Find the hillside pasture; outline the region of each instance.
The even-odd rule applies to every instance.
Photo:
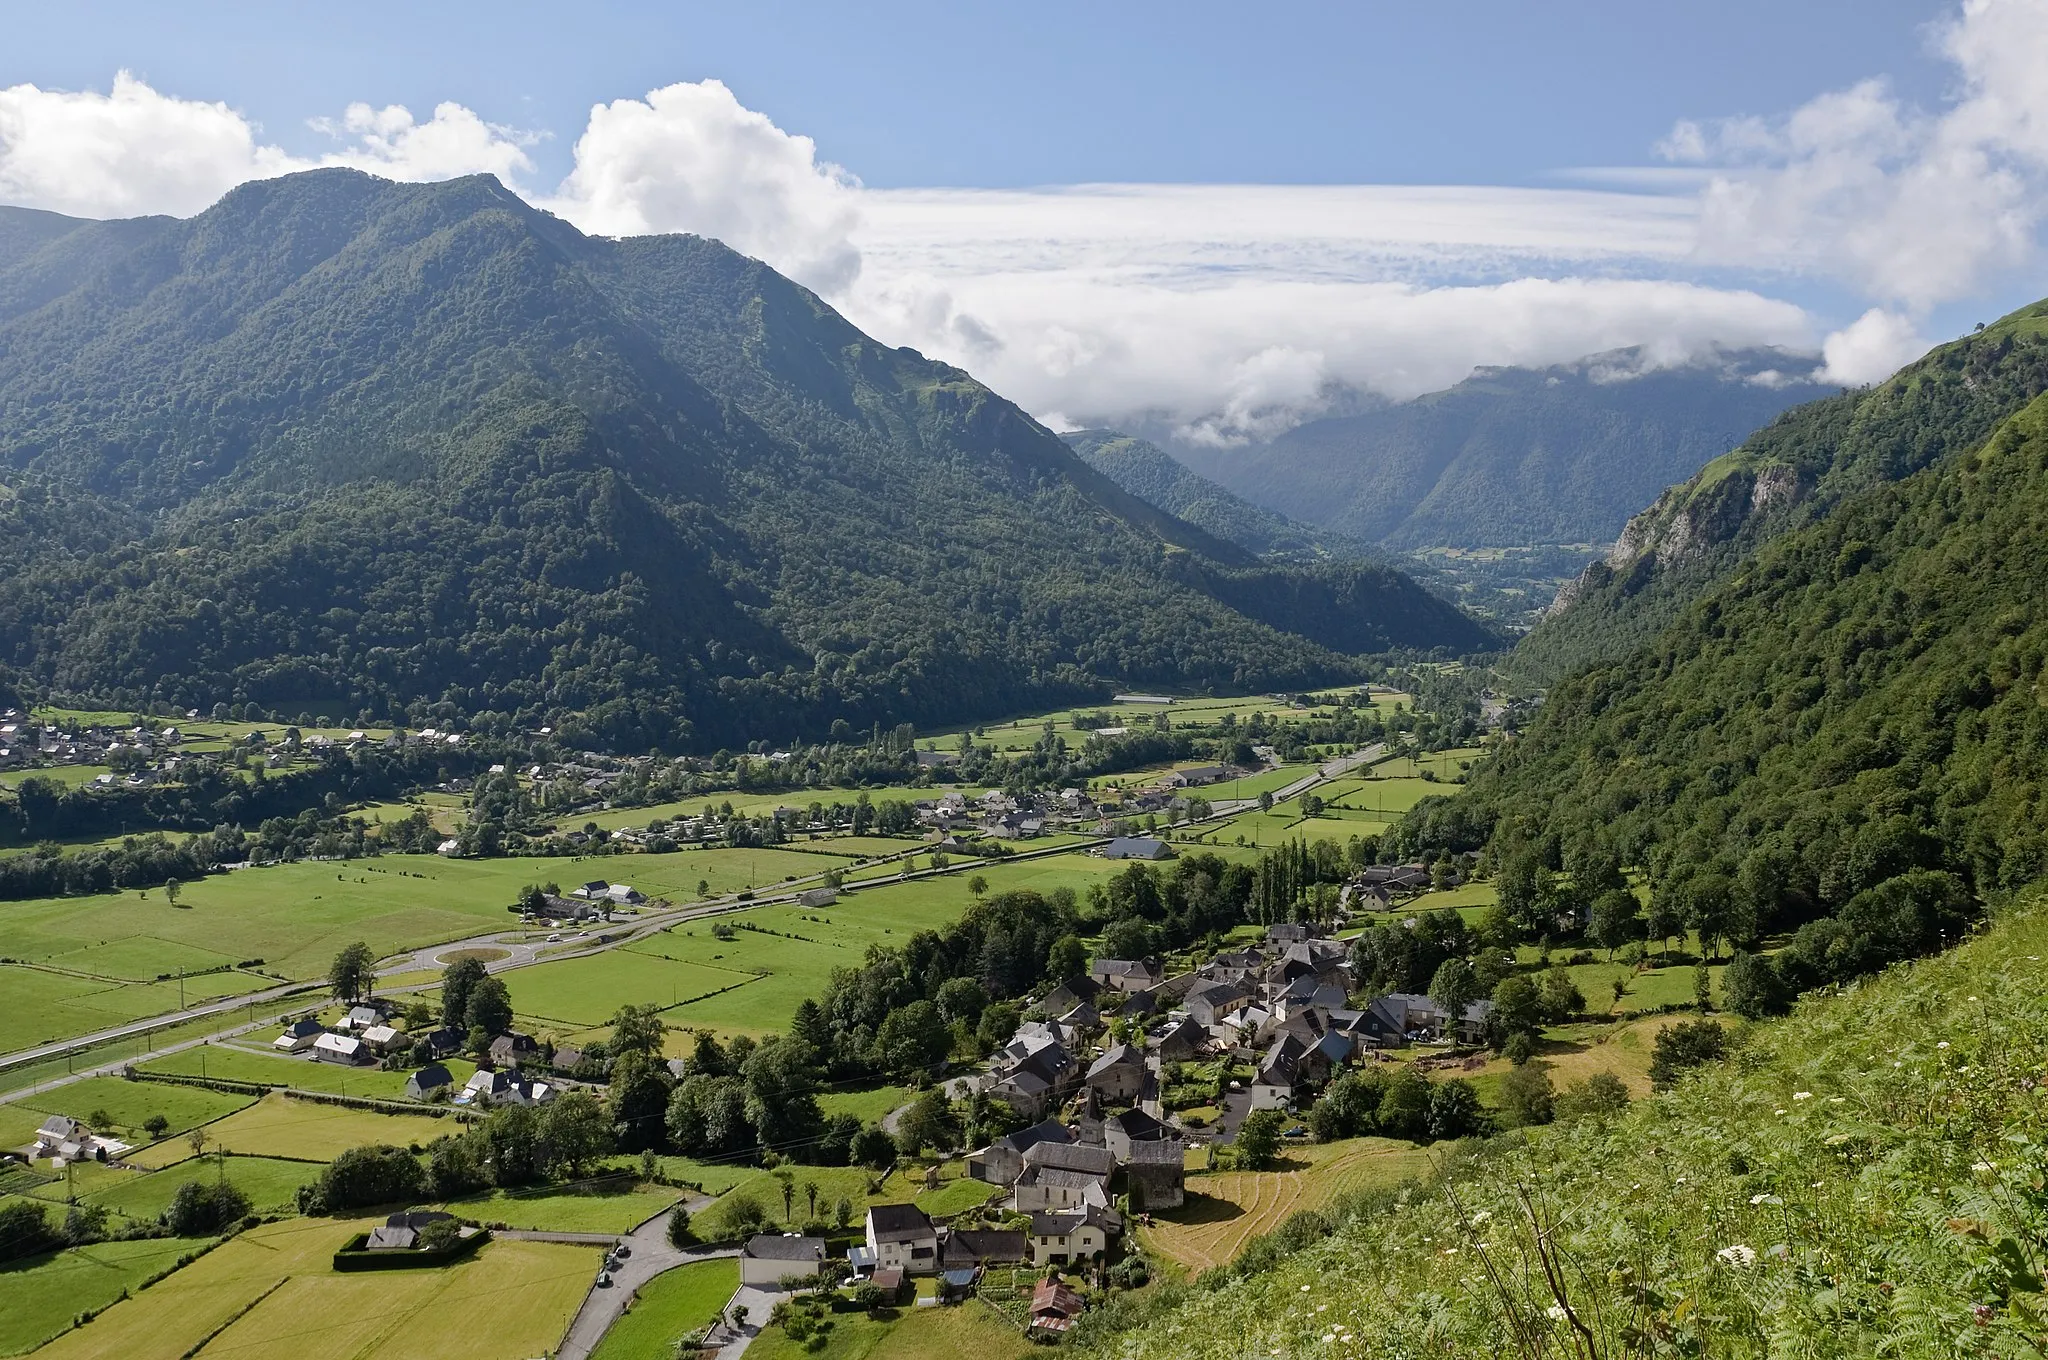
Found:
[[[441,1206],[457,1214],[485,1223],[533,1231],[622,1234],[672,1207],[680,1197],[680,1192],[655,1185],[643,1185],[627,1176],[589,1181],[575,1186],[545,1186],[530,1191],[496,1190]]]

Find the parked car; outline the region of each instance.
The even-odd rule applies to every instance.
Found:
[[[596,1284],[600,1288],[609,1288],[612,1284],[612,1278],[609,1270],[601,1270],[597,1278]]]

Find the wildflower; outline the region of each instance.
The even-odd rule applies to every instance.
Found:
[[[1308,1284],[1304,1284],[1300,1286],[1300,1292],[1305,1293],[1311,1292],[1311,1286]]]
[[[1566,1309],[1561,1305],[1553,1304],[1546,1309],[1547,1316],[1555,1321],[1565,1321],[1569,1316]]]
[[[1722,1248],[1716,1253],[1717,1259],[1727,1265],[1737,1267],[1747,1267],[1753,1264],[1757,1258],[1756,1252],[1746,1245],[1734,1244]]]
[[[1845,1103],[1845,1098],[1837,1096],[1838,1097],[1831,1097],[1829,1103],[1837,1105]]]
[[[1983,1160],[1979,1160],[1973,1164],[1971,1169],[1975,1172],[1983,1173],[1993,1171],[1995,1168],[1993,1163]]]
[[[1326,1344],[1334,1342],[1336,1339],[1335,1333],[1324,1333],[1321,1338],[1321,1341]]]
[[[1939,1041],[1936,1046],[1938,1050],[1947,1050],[1950,1046],[1948,1041]]]
[[[1972,1306],[1972,1313],[1977,1326],[1989,1326],[1994,1319],[1995,1313],[1991,1306],[1979,1303]]]
[[[1809,1091],[1795,1092],[1792,1098],[1795,1102],[1807,1100],[1812,1098],[1812,1093]]]
[[[1766,1193],[1760,1193],[1750,1198],[1749,1203],[1753,1206],[1769,1204],[1774,1205],[1781,1205],[1783,1202],[1781,1198],[1775,1195]]]
[[[1778,1108],[1773,1112],[1779,1116],[1784,1116],[1788,1112],[1783,1108]]]
[[[1479,1210],[1471,1216],[1470,1222],[1475,1225],[1481,1224],[1489,1220],[1491,1216],[1489,1211],[1483,1210]]]

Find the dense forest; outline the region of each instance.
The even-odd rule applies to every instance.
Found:
[[[1266,444],[1245,449],[1180,449],[1193,468],[1261,506],[1313,525],[1396,548],[1507,546],[1611,541],[1628,516],[1783,410],[1824,392],[1802,376],[1815,366],[1812,358],[1764,349],[1726,354],[1686,366],[1657,369],[1640,352],[1624,351],[1545,369],[1486,369],[1449,390],[1352,414],[1308,422]]]
[[[1658,917],[1740,946],[1789,931],[1774,977],[1747,976],[1744,988],[1791,990],[1848,976],[1953,941],[1972,911],[1971,897],[2005,895],[2048,871],[2048,714],[2041,693],[2048,634],[2038,595],[2048,570],[2048,395],[2001,424],[1988,440],[1911,475],[1848,494],[1821,520],[1773,540],[1681,613],[1651,644],[1557,685],[1533,725],[1472,779],[1464,797],[1420,806],[1399,833],[1408,848],[1492,849],[1505,904],[1542,902],[1549,873],[1626,863],[1644,866],[1653,884],[1651,936]]]
[[[1031,419],[956,369],[874,343],[801,287],[714,242],[692,237],[589,239],[482,177],[418,186],[325,170],[241,186],[198,218],[96,223],[6,210],[0,260],[0,659],[40,692],[128,709],[253,704],[266,711],[538,727],[617,749],[712,749],[760,734],[823,737],[834,724],[942,723],[1104,697],[1110,684],[1284,690],[1354,675],[1359,651],[1489,648],[1495,636],[1393,570],[1361,567],[1297,579],[1123,491]]]
[[[1510,663],[1518,676],[1531,683],[1549,683],[1590,662],[1620,658],[1673,621],[1688,603],[1735,571],[1750,553],[1775,536],[1823,518],[1846,497],[1880,482],[1896,480],[1983,441],[1994,426],[2048,388],[2048,303],[2036,304],[1935,351],[1874,388],[1831,396],[1788,411],[1727,456],[1715,460],[1633,519],[1607,562],[1597,563],[1561,595],[1555,613],[1519,644]]]

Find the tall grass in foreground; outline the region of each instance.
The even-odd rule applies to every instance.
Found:
[[[2048,1353],[2048,1172],[2048,908],[2037,894],[1958,950],[1804,1002],[1787,1020],[1748,1027],[1729,1060],[1620,1115],[1496,1139],[1429,1184],[1353,1205],[1330,1232],[1289,1253],[1265,1251],[1265,1269],[1214,1273],[1192,1287],[1102,1310],[1081,1338],[1102,1354],[1123,1357],[1534,1357],[2041,1356]]]

